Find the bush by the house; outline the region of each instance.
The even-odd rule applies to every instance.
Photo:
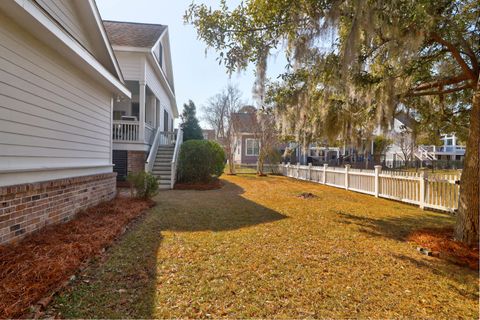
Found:
[[[128,173],[127,181],[130,183],[131,189],[135,191],[135,197],[147,199],[151,198],[158,193],[159,186],[156,177],[149,173],[143,171],[136,173]]]
[[[223,172],[225,164],[225,153],[222,147],[217,143],[213,141],[203,140],[189,140],[182,144],[179,156],[178,173],[178,182],[197,183],[205,183],[209,182],[214,178],[219,177]]]

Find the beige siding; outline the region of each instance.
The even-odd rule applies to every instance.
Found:
[[[160,101],[161,107],[162,105],[162,110],[167,110],[171,119],[173,115],[171,100],[167,92],[167,88],[164,87],[160,81],[159,77],[156,73],[155,69],[148,62],[145,69],[146,79],[146,83],[147,85],[157,97]],[[163,124],[163,111],[161,111],[162,117],[161,121]]]
[[[126,81],[131,80],[140,81],[144,81],[144,60],[143,53],[123,52],[116,51],[115,54],[124,78]]]
[[[12,21],[0,14],[0,174],[7,171],[90,166],[107,166],[111,164],[111,93],[104,89],[58,54],[21,29]]]
[[[84,26],[77,12],[75,5],[75,1],[84,1],[82,0],[35,0],[42,8],[58,22],[78,41],[88,50],[92,53],[94,52],[92,43],[88,36],[88,32],[86,31]]]

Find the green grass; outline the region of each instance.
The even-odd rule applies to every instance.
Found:
[[[70,290],[56,298],[48,313],[60,312],[64,318],[174,318],[178,317],[281,318],[329,317],[338,318],[478,318],[478,275],[473,271],[435,258],[419,255],[415,245],[404,240],[409,233],[417,228],[450,226],[454,220],[448,215],[420,210],[416,207],[343,190],[281,177],[257,177],[253,175],[225,176],[226,185],[223,189],[208,191],[166,191],[157,196],[158,205],[117,244],[108,251],[104,261],[98,261],[84,271]],[[303,199],[297,197],[302,192],[312,192],[317,198]]]

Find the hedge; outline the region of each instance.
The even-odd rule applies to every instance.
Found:
[[[225,153],[222,147],[217,142],[205,140],[190,140],[183,143],[180,150],[178,168],[178,182],[197,183],[205,183],[209,182],[213,179],[219,177],[223,172],[225,164]]]

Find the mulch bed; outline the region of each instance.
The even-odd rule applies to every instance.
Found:
[[[474,270],[479,270],[479,249],[470,247],[462,243],[453,240],[453,228],[444,228],[442,229],[421,229],[416,231],[409,235],[407,239],[423,247],[427,248],[433,252],[437,253],[436,256],[443,259],[448,260],[456,264],[467,266]]]
[[[211,190],[218,189],[222,188],[224,184],[218,179],[217,179],[207,183],[176,183],[174,189],[181,190],[200,190],[198,191]]]
[[[64,224],[47,227],[29,236],[17,243],[0,247],[0,318],[16,318],[46,306],[50,301],[53,295],[66,285],[71,277],[93,257],[101,254],[107,246],[111,245],[115,239],[125,231],[128,223],[154,205],[154,201],[125,198],[120,197],[91,208],[78,214],[76,218]]]

